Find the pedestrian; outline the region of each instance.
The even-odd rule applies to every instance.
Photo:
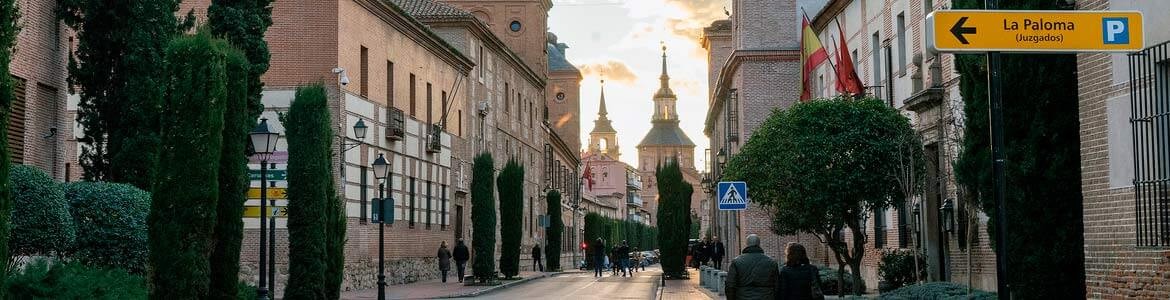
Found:
[[[780,275],[777,263],[771,258],[766,255],[760,245],[760,239],[756,234],[751,234],[746,237],[747,247],[742,250],[742,254],[734,259],[729,267],[724,288],[726,299],[730,300],[741,299],[774,299],[777,292],[777,286]]]
[[[702,249],[703,253],[703,257],[702,264],[707,265],[711,261],[713,253],[712,252],[713,245],[709,237],[705,238],[704,237]]]
[[[543,272],[543,265],[541,259],[541,248],[539,244],[536,244],[532,249],[532,257],[534,265],[533,264],[534,271],[538,271]]]
[[[796,243],[788,243],[786,250],[786,260],[785,265],[781,268],[777,285],[777,291],[778,299],[787,300],[824,300],[824,295],[819,280],[819,274],[817,268],[809,263],[806,250],[803,245]]]
[[[707,256],[707,246],[705,240],[700,240],[696,245],[695,252],[695,256],[697,261],[696,264],[696,269],[700,268],[706,263],[707,259],[706,254]]]
[[[620,253],[620,245],[615,244],[611,247],[610,256],[610,260],[611,264],[610,268],[612,273],[611,276],[616,276],[621,265],[620,260],[619,251]]]
[[[711,252],[712,256],[713,267],[717,269],[722,269],[722,260],[726,254],[726,250],[724,245],[721,241],[718,236],[714,236],[714,241]]]
[[[642,264],[643,259],[643,255],[642,254],[636,246],[632,250],[632,261],[633,265],[632,266],[632,270],[633,272],[637,272],[639,267],[645,268]]]
[[[458,282],[462,283],[464,281],[465,271],[466,264],[469,259],[469,250],[465,243],[463,239],[459,239],[454,249],[453,253],[453,257],[456,263],[458,278]]]
[[[446,241],[442,241],[437,253],[438,262],[439,266],[442,276],[442,282],[445,283],[447,282],[447,276],[449,269],[450,271],[452,254],[448,249]]]
[[[627,241],[623,240],[621,246],[619,250],[618,256],[620,263],[623,275],[623,277],[632,276],[630,268],[631,267],[630,260],[630,248]]]
[[[599,238],[597,238],[594,243],[590,246],[593,251],[594,264],[595,273],[595,277],[601,277],[605,259],[606,255],[604,242]]]

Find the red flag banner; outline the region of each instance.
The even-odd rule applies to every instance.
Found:
[[[812,89],[810,79],[817,66],[824,62],[828,59],[828,55],[816,34],[812,29],[806,14],[803,19],[802,29],[801,50],[801,57],[803,69],[802,74],[802,91],[800,101],[805,102],[811,99]]]

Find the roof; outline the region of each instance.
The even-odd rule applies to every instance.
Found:
[[[639,147],[646,146],[668,145],[673,146],[696,146],[679,126],[677,122],[654,122],[653,127],[638,145]]]
[[[473,16],[469,13],[445,3],[438,2],[431,0],[387,0],[394,3],[410,15],[418,17],[428,17],[435,18],[450,17],[455,18]]]
[[[579,70],[570,63],[567,60],[563,51],[567,47],[564,43],[557,44],[547,43],[548,61],[548,67],[549,71],[570,71],[579,72]]]

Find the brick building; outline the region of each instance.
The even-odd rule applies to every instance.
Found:
[[[71,164],[65,158],[77,152],[75,147],[65,147],[65,141],[75,139],[70,133],[69,120],[71,116],[67,114],[67,106],[76,106],[76,102],[67,102],[66,71],[68,50],[71,46],[66,27],[58,21],[56,13],[57,5],[55,1],[22,1],[17,7],[20,14],[19,24],[21,28],[17,37],[10,67],[7,71],[15,81],[15,98],[8,117],[8,144],[12,162],[36,167],[59,181],[75,175],[78,170],[75,163]]]
[[[1141,11],[1144,15],[1146,49],[1132,54],[1087,53],[1077,54],[1078,70],[1081,158],[1081,187],[1084,198],[1084,246],[1087,298],[1096,299],[1134,298],[1139,299],[1170,299],[1170,284],[1166,280],[1170,274],[1170,225],[1165,207],[1170,201],[1170,166],[1170,152],[1167,147],[1170,134],[1170,59],[1170,15],[1170,2],[1149,1],[1086,0],[1075,2],[1078,10],[1116,10]]]

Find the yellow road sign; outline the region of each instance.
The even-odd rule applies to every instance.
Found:
[[[287,218],[287,214],[286,207],[280,206],[272,207],[274,206],[268,206],[269,211],[268,217]],[[259,206],[245,206],[244,215],[245,218],[259,218],[261,210]]]
[[[268,187],[267,190],[267,199],[287,199],[286,188],[280,188]],[[261,188],[249,188],[247,195],[247,199],[260,199],[261,193]]]
[[[1023,11],[1001,10],[939,10],[930,14],[926,21],[928,48],[938,52],[977,52],[996,51],[1019,52],[1131,52],[1144,48],[1144,31],[1142,13],[1135,11]]]

